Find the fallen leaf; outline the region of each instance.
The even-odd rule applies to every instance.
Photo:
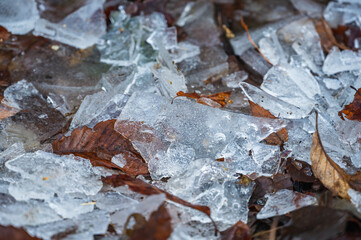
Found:
[[[214,94],[208,95],[199,95],[199,94],[195,92],[191,93],[185,93],[181,91],[180,90],[174,98],[173,97],[172,104],[174,100],[174,99],[178,97],[185,97],[189,98],[196,99],[198,103],[206,105],[217,108],[221,108],[227,105],[227,103],[233,103],[230,99],[231,92],[222,92]]]
[[[312,169],[314,174],[322,183],[325,187],[329,189],[332,193],[341,197],[349,200],[348,190],[351,188],[358,191],[361,191],[361,172],[357,172],[356,174],[352,175],[348,174],[331,159],[325,151],[320,138],[318,128],[318,115],[316,112],[316,131],[313,135],[313,139],[311,147],[310,156],[311,161],[312,165]]]
[[[225,32],[226,37],[229,38],[234,38],[235,36],[235,34],[224,24],[223,23],[222,27]]]
[[[251,235],[249,227],[244,223],[242,221],[238,221],[238,222],[229,228],[222,232],[221,233],[221,240],[251,240]]]
[[[0,240],[39,240],[39,238],[33,237],[30,236],[25,230],[21,228],[17,228],[12,226],[1,226],[0,224]]]
[[[343,114],[344,114],[346,118],[350,120],[354,120],[361,121],[361,88],[357,90],[354,96],[354,98],[352,102],[344,107],[345,108],[338,113],[338,114],[341,118],[341,119],[345,120]]]
[[[291,177],[293,181],[312,183],[316,180],[311,169],[313,168],[307,163],[302,161],[295,160],[291,158],[288,158],[286,162],[286,168],[287,172]]]
[[[2,96],[0,96],[0,103],[1,101],[0,108],[0,120],[5,119],[14,115],[18,112],[21,110],[16,108],[11,107],[7,104],[6,103],[2,98]]]
[[[266,143],[270,144],[271,145],[281,145],[287,141],[288,141],[288,133],[286,129],[287,128],[283,128],[274,133],[270,134],[267,138],[265,138]],[[252,116],[259,117],[261,117],[273,119],[278,119],[274,115],[267,110],[257,104],[252,102],[253,101],[248,101],[250,105],[251,109],[251,112]]]
[[[315,25],[315,28],[320,38],[321,44],[324,50],[328,52],[335,46],[336,46],[343,50],[348,49],[344,44],[339,44],[336,39],[334,35],[332,30],[328,24],[324,19],[320,19],[322,20],[317,21]]]
[[[171,221],[171,217],[167,209],[163,203],[156,211],[152,212],[152,213],[149,219],[146,223],[142,228],[137,229],[132,233],[131,240],[164,240],[168,239],[172,232],[173,231]]]
[[[7,30],[7,29],[0,25],[0,42],[6,41],[10,36],[10,34]]]
[[[84,127],[73,130],[69,137],[63,136],[60,140],[55,140],[52,144],[54,153],[61,155],[73,154],[90,160],[94,166],[103,166],[109,168],[113,168],[120,169],[124,172],[133,176],[140,175],[145,175],[149,174],[147,165],[137,151],[133,147],[130,141],[114,130],[115,119],[98,123],[94,128],[94,130],[85,126]],[[125,166],[120,167],[110,161],[115,156],[121,154],[122,157],[126,162]]]
[[[145,195],[151,195],[164,193],[167,199],[182,205],[188,207],[198,210],[206,214],[211,220],[215,228],[216,234],[218,231],[216,225],[211,217],[211,213],[210,208],[206,206],[196,205],[190,203],[171,194],[154,186],[143,181],[139,179],[134,178],[124,174],[120,174],[118,175],[114,175],[101,178],[104,184],[105,183],[115,187],[126,185],[133,191]]]

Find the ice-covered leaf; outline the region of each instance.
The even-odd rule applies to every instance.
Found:
[[[239,221],[231,227],[221,233],[221,240],[249,240],[251,239],[251,235],[249,227],[244,223],[241,221]]]
[[[120,169],[126,173],[133,175],[143,175],[148,174],[148,169],[146,164],[140,155],[133,147],[130,141],[114,130],[115,119],[98,123],[93,129],[86,127],[78,128],[74,130],[69,137],[62,137],[61,139],[57,140],[52,143],[54,153],[62,155],[67,154],[74,154],[74,155],[89,159],[94,166],[101,166]],[[120,154],[124,160],[124,161],[121,167],[111,162],[112,158]]]
[[[197,205],[192,204],[173,195],[152,185],[145,182],[139,179],[135,179],[127,175],[121,174],[119,175],[114,175],[106,177],[102,177],[103,184],[104,183],[109,184],[114,187],[116,187],[126,185],[133,191],[144,195],[165,194],[167,199],[169,200],[177,203],[200,211],[204,213],[211,218],[210,215],[211,215],[211,211],[209,207],[205,206]]]
[[[354,175],[350,175],[332,160],[326,152],[322,144],[319,133],[318,128],[318,122],[317,124],[318,115],[316,115],[316,131],[313,135],[313,139],[311,147],[310,157],[313,171],[315,175],[323,184],[327,188],[336,195],[338,195],[343,198],[350,199],[347,191],[351,188],[358,191],[361,191],[361,172],[358,172]]]
[[[288,133],[285,127],[276,132],[271,134],[266,138],[265,139],[266,143],[267,143],[271,145],[281,145],[288,140]],[[277,117],[276,117],[267,110],[257,104],[252,102],[253,101],[249,101],[250,106],[252,115],[256,117],[262,117],[274,119],[277,119]]]
[[[347,105],[338,113],[340,117],[344,120],[344,118],[343,113],[348,120],[354,120],[361,121],[361,88],[357,90],[354,96],[353,102]]]
[[[160,240],[164,240],[168,239],[172,232],[171,216],[170,215],[167,209],[163,203],[157,210],[152,213],[149,219],[145,224],[144,226],[136,230],[132,233],[131,240],[140,240],[147,239]]]
[[[213,107],[221,108],[227,105],[227,103],[233,103],[230,99],[231,92],[223,92],[207,95],[199,94],[195,92],[191,93],[184,93],[183,91],[179,91],[178,93],[177,91],[177,96],[174,97],[173,100],[178,97],[185,97],[189,98],[196,99],[198,103],[199,103]]]
[[[6,104],[6,102],[2,101],[1,102],[2,98],[0,95],[0,103],[1,101],[0,108],[0,120],[10,117],[14,115],[19,111],[20,111],[19,109],[12,107]],[[1,35],[0,38],[1,40]]]

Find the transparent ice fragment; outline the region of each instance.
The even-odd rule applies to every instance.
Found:
[[[41,36],[55,40],[78,48],[86,48],[91,46],[96,43],[101,36],[106,33],[106,23],[103,14],[103,6],[104,0],[88,0],[85,5],[69,15],[61,21],[57,23],[53,23],[45,19],[39,19],[36,23],[33,34],[37,36]]]
[[[322,5],[312,0],[291,0],[291,2],[296,9],[301,13],[306,13],[308,16],[316,18],[320,18],[322,15],[323,8]]]
[[[323,70],[326,74],[330,75],[341,72],[346,71],[359,71],[361,68],[361,53],[348,50],[339,51],[337,48],[333,48],[331,52],[328,54],[326,58],[323,66]]]
[[[238,71],[222,78],[222,84],[230,88],[240,88],[241,81],[242,82],[248,79],[248,73],[244,71]]]
[[[72,218],[85,213],[93,211],[94,207],[90,198],[84,195],[78,194],[67,194],[61,197],[54,196],[48,203],[51,208],[55,210],[58,214],[64,218]]]
[[[336,28],[339,25],[344,25],[348,24],[352,22],[356,22],[360,27],[361,21],[361,6],[360,2],[356,2],[359,4],[351,3],[351,1],[345,1],[337,2],[331,1],[329,3],[324,11],[323,15],[325,19],[332,28]]]
[[[14,34],[25,34],[31,31],[34,27],[35,23],[39,17],[39,13],[37,9],[37,4],[35,0],[2,0],[0,3],[0,25],[4,26],[8,31]]]
[[[326,87],[331,90],[338,90],[342,88],[342,83],[339,79],[327,78],[323,78],[323,81]]]
[[[106,232],[111,219],[109,215],[106,211],[102,210],[94,210],[94,211],[80,215],[73,220],[78,224],[78,228],[77,232],[80,233],[85,232],[92,235],[99,234],[103,234]]]
[[[198,1],[194,2],[189,2],[185,7],[181,15],[177,21],[176,24],[181,27],[185,25],[194,21],[199,21],[200,17],[208,14],[211,19],[212,17],[213,10],[213,6],[210,2],[204,1]]]
[[[93,197],[96,203],[97,208],[104,210],[110,213],[112,213],[116,211],[123,210],[135,205],[139,203],[135,200],[131,198],[117,192],[107,192],[105,193],[99,193]]]
[[[360,192],[355,190],[351,188],[348,191],[348,195],[350,196],[352,204],[354,205],[359,213],[361,213],[361,194]]]
[[[279,120],[259,118],[220,110],[187,100],[175,99],[173,103],[167,98],[150,94],[134,93],[131,97],[117,120],[114,129],[132,141],[133,145],[140,153],[147,162],[156,161],[154,156],[167,156],[172,150],[167,151],[171,145],[180,146],[186,146],[195,150],[196,159],[205,158],[216,159],[218,155],[228,143],[243,137],[246,137],[248,143],[252,144],[261,141],[271,133],[285,126],[285,123]]]
[[[251,182],[247,185],[239,184],[237,178],[229,174],[226,169],[222,167],[222,163],[208,159],[199,159],[192,162],[185,172],[178,177],[169,179],[167,186],[167,190],[173,194],[186,200],[194,204],[205,205],[211,207],[211,217],[217,222],[219,227],[223,230],[240,220],[247,222],[248,214],[248,201],[252,194],[254,183]],[[195,212],[190,219],[193,221],[198,221],[203,223],[207,223],[211,220],[203,213],[199,212]]]
[[[242,55],[240,55],[240,57],[245,63],[248,66],[256,73],[262,76],[263,77],[268,71],[271,67],[271,64],[270,64],[260,55],[258,51],[252,48],[250,48],[242,53]],[[280,59],[276,58],[274,59],[271,60],[273,61],[277,61]]]
[[[196,56],[200,54],[200,48],[197,46],[188,42],[180,42],[176,47],[170,50],[169,54],[172,60],[176,63],[178,63],[188,58],[190,58]]]
[[[59,156],[54,154],[41,151],[38,151],[34,153],[27,153],[5,163],[5,165],[8,169],[21,174],[22,179],[11,184],[9,188],[9,193],[18,200],[27,200],[32,198],[50,200],[56,194],[60,197],[72,193],[82,193],[88,195],[94,195],[101,189],[102,184],[95,173],[89,161],[81,158],[74,158],[74,156]]]
[[[163,204],[166,199],[164,194],[160,194],[156,195],[152,195],[147,197],[142,201],[136,204],[132,204],[123,209],[120,210],[111,215],[111,220],[114,225],[116,229],[119,233],[123,231],[124,225],[126,222],[128,218],[128,216],[134,213],[138,213],[142,215],[146,218],[149,218],[150,214],[154,211],[158,209],[161,204]]]
[[[264,77],[264,80],[261,86],[261,89],[270,94],[290,104],[294,105],[307,112],[311,111],[315,103],[314,99],[316,95],[321,95],[321,91],[317,81],[310,72],[304,69],[293,67],[289,65],[279,65],[271,68]],[[288,94],[292,91],[292,95]]]
[[[306,206],[313,205],[317,205],[317,199],[314,197],[287,189],[282,189],[273,194],[267,194],[268,199],[265,205],[257,215],[257,219],[264,219],[276,216],[284,215],[285,214]]]
[[[92,128],[99,122],[117,118],[125,104],[130,97],[126,95],[120,94],[113,96],[106,92],[102,91],[91,95],[86,96],[79,108],[77,112],[74,116],[70,126],[70,130],[80,127],[85,126]]]
[[[33,84],[26,81],[26,80],[22,80],[5,89],[4,93],[4,97],[7,101],[7,103],[11,106],[19,109],[24,108],[24,105],[27,105],[26,101],[27,99],[33,96],[38,96],[40,95],[39,91],[35,88]]]
[[[176,27],[170,27],[168,28],[155,31],[148,37],[147,42],[151,45],[153,49],[157,50],[159,49],[158,44],[163,44],[165,49],[172,49],[176,47],[177,47],[177,31]]]
[[[274,116],[278,116],[282,118],[289,119],[297,119],[306,117],[308,114],[308,112],[303,110],[296,106],[283,101],[278,98],[273,96],[250,84],[246,83],[241,83],[240,86],[247,97],[251,101],[270,111]]]
[[[0,221],[1,225],[12,225],[18,227],[24,226],[26,225],[33,226],[37,225],[51,222],[56,221],[61,219],[59,215],[44,202],[35,200],[31,200],[26,202],[16,202],[0,205]]]
[[[71,219],[63,219],[61,220],[49,223],[39,225],[35,226],[28,226],[26,227],[26,231],[31,235],[46,240],[54,239],[54,236],[62,234],[66,235],[66,233],[68,233],[75,232],[77,228],[76,223]]]

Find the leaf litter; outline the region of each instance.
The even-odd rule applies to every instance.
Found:
[[[0,235],[10,239],[22,238],[37,239],[251,239],[307,239],[352,238],[360,235],[360,130],[360,48],[361,44],[360,5],[357,1],[225,1],[143,1],[137,2],[92,0],[58,4],[48,3],[40,6],[34,1],[17,0],[18,4],[5,0],[0,7],[8,10],[0,13],[0,164]]]

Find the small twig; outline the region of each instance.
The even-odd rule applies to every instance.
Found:
[[[247,35],[248,38],[250,42],[256,49],[260,54],[269,64],[273,66],[273,64],[269,61],[267,57],[263,55],[263,54],[260,50],[259,48],[255,43],[251,37],[248,30],[248,26],[246,25],[244,21],[243,16],[241,16],[241,24],[245,31],[246,31]]]
[[[278,230],[284,228],[284,226],[279,226],[281,227],[277,227],[273,229],[263,231],[253,234],[252,238],[253,236],[253,238],[261,235],[268,234],[269,232]]]
[[[270,240],[276,240],[277,228],[279,220],[278,216],[274,218],[271,226],[269,237]]]

